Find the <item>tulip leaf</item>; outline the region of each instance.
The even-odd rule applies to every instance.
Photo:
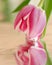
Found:
[[[43,6],[42,7],[45,11],[46,12],[47,22],[48,22],[49,17],[52,10],[52,0],[44,0]]]
[[[30,2],[30,0],[25,0],[12,12],[14,13],[20,10]]]
[[[42,39],[45,35],[46,33],[46,26],[41,36]]]
[[[45,36],[46,30],[47,25],[49,17],[51,13],[52,9],[52,1],[50,0],[44,0],[44,2],[42,8],[45,10],[46,14],[47,21],[46,22],[46,26],[42,34],[42,37],[41,38]]]
[[[46,65],[52,65],[52,59],[51,59],[47,49],[46,47],[46,43],[45,42],[41,40],[42,44],[43,43],[45,51],[46,51],[47,57],[47,61]]]

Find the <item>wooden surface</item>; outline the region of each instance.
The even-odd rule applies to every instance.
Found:
[[[24,43],[25,41],[25,35],[22,33],[20,33],[14,30],[13,25],[14,24],[6,23],[0,23],[0,65],[17,65],[15,59],[13,55],[18,46],[19,45]],[[46,35],[44,39],[45,43],[46,42],[49,53],[52,58],[52,18],[51,20],[52,16],[51,14],[51,18],[50,16],[49,22],[47,26],[47,30]]]

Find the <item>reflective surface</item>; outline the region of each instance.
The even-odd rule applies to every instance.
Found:
[[[13,25],[14,24],[8,23],[0,23],[0,65],[7,65],[5,64],[10,65],[17,65],[14,57],[14,54],[19,45],[24,44],[25,40],[25,36],[22,32],[20,33],[14,30]],[[49,53],[52,58],[52,21],[51,17],[52,19],[52,14],[51,16],[48,23],[47,28],[46,36],[44,38],[45,43],[46,42]]]

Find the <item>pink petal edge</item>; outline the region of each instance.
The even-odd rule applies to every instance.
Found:
[[[40,48],[36,47],[38,48],[32,47],[29,49],[30,59],[30,65],[45,65],[47,60],[47,58],[46,53],[44,49]]]
[[[26,6],[17,14],[14,24],[14,29],[15,29],[17,25],[18,25],[20,20],[21,20],[21,18],[25,16],[30,12],[31,12],[34,7],[35,6],[29,5],[27,6]]]

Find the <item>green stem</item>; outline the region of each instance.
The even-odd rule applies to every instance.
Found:
[[[38,6],[42,7],[44,2],[44,0],[40,0],[39,4],[38,5]]]

